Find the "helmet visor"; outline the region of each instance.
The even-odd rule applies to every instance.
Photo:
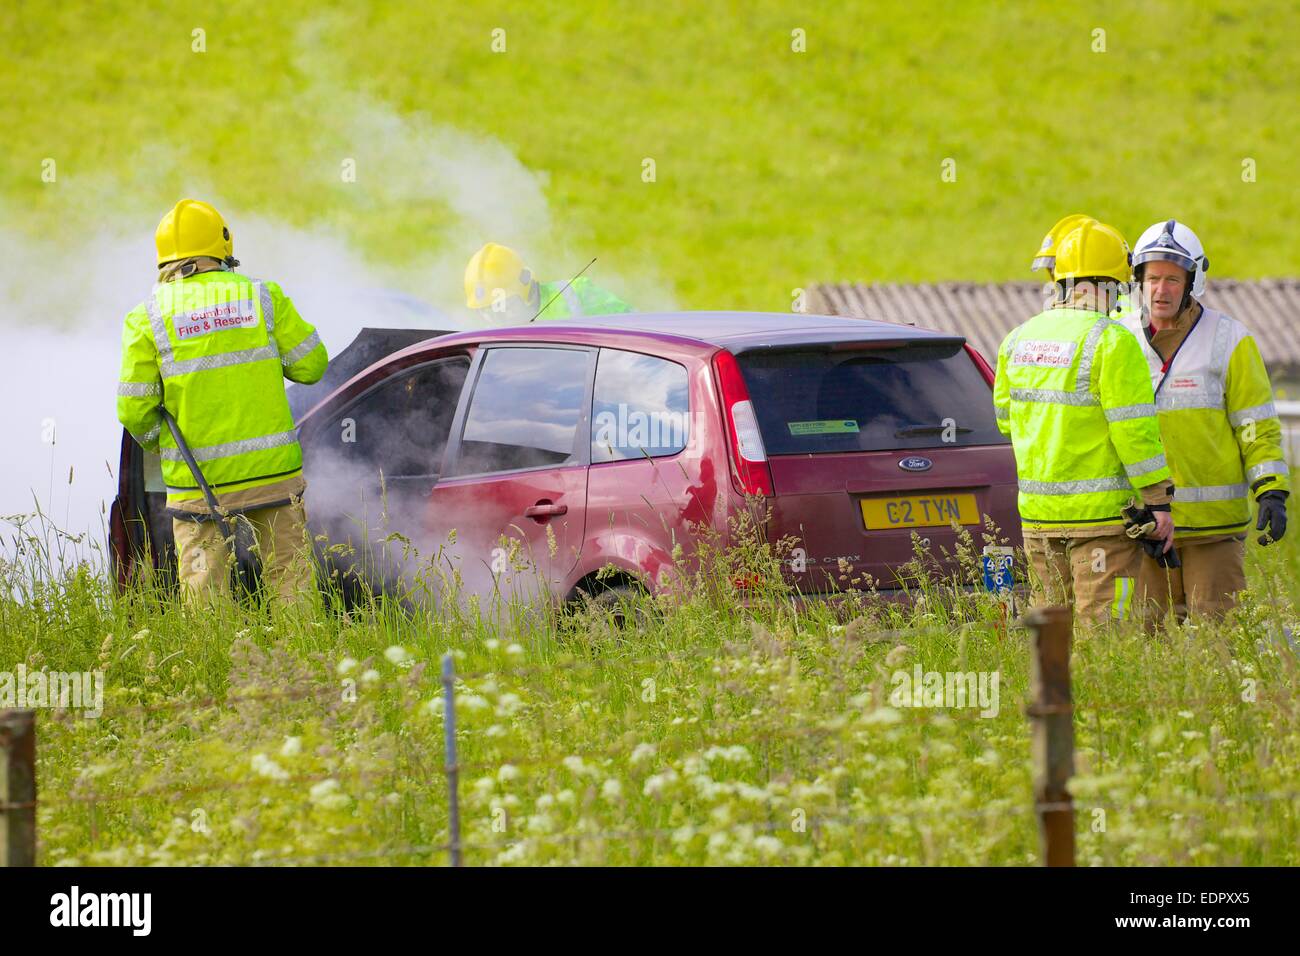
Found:
[[[1055,266],[1055,256],[1040,256],[1033,259],[1031,266],[1031,271],[1039,271],[1045,269],[1049,271],[1053,270]]]
[[[1135,268],[1146,263],[1156,261],[1167,261],[1179,266],[1190,273],[1195,273],[1196,263],[1190,256],[1182,252],[1166,248],[1151,248],[1135,254],[1133,258],[1133,264]]]

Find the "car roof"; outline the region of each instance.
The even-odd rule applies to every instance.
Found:
[[[392,352],[356,373],[300,416],[300,423],[336,393],[377,368],[397,361],[404,365],[414,356],[477,345],[541,342],[619,347],[621,339],[631,338],[668,344],[680,350],[709,352],[722,347],[738,354],[750,350],[843,343],[917,341],[961,345],[963,337],[899,323],[817,314],[728,311],[681,311],[653,313],[628,313],[555,320],[513,327],[492,327],[438,334]]]
[[[604,336],[625,334],[738,351],[776,346],[852,342],[929,339],[958,342],[962,339],[950,334],[897,323],[840,316],[793,313],[726,311],[686,311],[653,313],[628,313],[546,321],[522,326],[483,329],[441,337],[403,351],[409,351],[467,343],[561,338],[578,342],[588,335]]]

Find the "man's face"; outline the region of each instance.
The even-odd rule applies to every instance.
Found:
[[[1160,321],[1171,320],[1178,314],[1187,284],[1187,271],[1172,262],[1162,261],[1154,261],[1145,264],[1143,273],[1142,286],[1143,302],[1151,318]]]

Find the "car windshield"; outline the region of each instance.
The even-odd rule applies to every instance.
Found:
[[[805,349],[759,350],[740,353],[738,358],[755,410],[768,455],[807,454],[1001,444],[1008,443],[996,426],[990,390],[981,373],[959,343],[902,343],[848,350]]]

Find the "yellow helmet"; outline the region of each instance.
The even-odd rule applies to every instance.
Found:
[[[1083,214],[1071,214],[1060,219],[1045,236],[1035,257],[1031,263],[1031,271],[1046,269],[1049,275],[1054,278],[1054,270],[1056,251],[1062,238],[1085,221],[1096,221],[1093,217]]]
[[[492,307],[496,298],[517,296],[526,303],[532,304],[536,284],[531,272],[517,252],[508,247],[489,242],[476,252],[467,265],[464,278],[467,306],[472,309],[482,309]]]
[[[1062,238],[1057,249],[1054,276],[1055,280],[1108,278],[1120,283],[1128,283],[1132,276],[1132,256],[1127,243],[1119,232],[1111,226],[1091,219],[1082,223]]]
[[[208,203],[191,199],[182,199],[160,220],[155,237],[158,265],[196,256],[209,256],[234,265],[232,234],[221,214]]]

